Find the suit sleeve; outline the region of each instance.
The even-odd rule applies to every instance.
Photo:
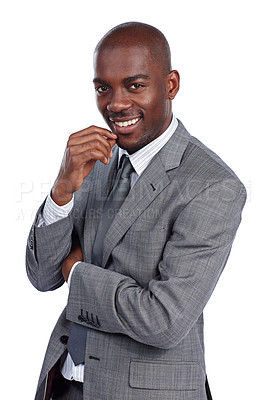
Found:
[[[172,233],[163,251],[163,257],[158,266],[159,274],[156,278],[151,280],[146,287],[140,287],[134,279],[124,275],[86,263],[80,263],[73,272],[67,307],[67,318],[91,328],[110,333],[119,333],[127,335],[137,341],[142,343],[160,348],[171,348],[176,346],[187,334],[198,319],[211,295],[227,261],[236,232],[241,220],[241,214],[246,198],[245,189],[239,181],[233,179],[214,183],[196,196],[180,213],[174,223]],[[87,318],[79,322],[78,317],[82,309]]]
[[[26,251],[26,269],[28,277],[33,286],[40,291],[48,291],[57,289],[65,283],[62,273],[61,265],[71,250],[72,240],[75,224],[75,220],[83,219],[84,212],[86,205],[87,195],[86,197],[87,189],[86,188],[91,177],[84,179],[84,185],[74,194],[74,202],[68,215],[66,217],[67,206],[63,207],[64,211],[60,212],[58,217],[52,215],[50,206],[48,219],[44,220],[43,212],[46,201],[42,204],[37,213],[28,237]],[[55,218],[59,220],[51,223]]]
[[[66,258],[70,251],[72,240],[73,223],[71,214],[67,217],[63,218],[52,224],[40,226],[39,221],[41,217],[44,204],[43,204],[38,211],[33,224],[27,241],[26,256],[26,269],[28,277],[32,284],[40,291],[45,291],[54,290],[63,285],[64,279],[62,274],[61,265],[64,259]]]

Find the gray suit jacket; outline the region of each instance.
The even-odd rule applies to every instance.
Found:
[[[78,233],[83,249],[84,261],[77,266],[73,274],[67,305],[56,325],[49,343],[39,381],[36,400],[43,399],[47,376],[49,371],[66,350],[66,343],[72,320],[88,327],[84,384],[84,399],[105,400],[149,399],[160,400],[206,400],[203,330],[203,310],[211,295],[225,265],[240,221],[246,195],[244,187],[230,168],[216,155],[188,133],[180,121],[177,130],[168,142],[154,158],[130,192],[105,237],[102,267],[91,264],[91,250],[100,215],[115,175],[117,159],[117,150],[108,167],[98,162],[75,196],[75,203],[72,213],[66,218],[46,227],[36,227],[42,206],[38,212],[29,236],[27,250],[27,271],[30,281],[38,290],[45,291],[57,289],[65,282],[61,272],[61,263],[70,251],[73,229]]]

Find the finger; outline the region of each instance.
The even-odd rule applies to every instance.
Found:
[[[110,139],[103,136],[98,133],[91,133],[85,135],[73,137],[72,135],[68,141],[67,146],[70,150],[73,146],[81,146],[83,147],[78,147],[73,151],[78,152],[84,151],[84,146],[88,146],[89,145],[93,147],[100,148],[103,146],[106,148],[107,155],[111,158],[112,156],[112,152],[111,150],[113,146],[114,146],[116,142],[116,138],[110,138]]]
[[[77,137],[72,137],[68,140],[67,147],[78,146],[85,146],[89,145],[95,147],[101,146],[101,145],[107,148],[107,152],[111,150],[111,146],[109,140],[116,140],[114,139],[108,139],[98,133],[92,133],[90,134],[89,134]]]
[[[90,155],[90,151],[94,151],[95,150],[102,153],[105,157],[109,158],[112,156],[111,149],[111,143],[107,140],[102,138],[101,140],[98,136],[95,139],[95,135],[91,137],[90,137],[88,141],[78,144],[69,146],[69,153],[71,157],[82,155],[84,153],[88,152]]]
[[[98,161],[98,160],[107,165],[109,162],[109,156],[98,149],[95,148],[91,148],[78,154],[72,156],[72,163],[74,167],[74,169],[76,169],[88,163]]]
[[[70,134],[70,138],[76,138],[86,136],[90,134],[97,133],[101,135],[102,136],[112,139],[116,139],[117,137],[117,135],[108,130],[107,129],[96,126],[95,127],[94,125],[77,132],[76,132],[71,135]]]
[[[111,147],[110,154],[109,153],[110,159],[113,155],[112,148],[112,146],[113,148],[116,143],[116,139],[108,139],[108,143],[109,142]]]

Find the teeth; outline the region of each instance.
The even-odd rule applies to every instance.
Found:
[[[139,119],[140,118],[136,118],[128,121],[120,122],[115,122],[116,125],[120,127],[125,127],[135,124]]]

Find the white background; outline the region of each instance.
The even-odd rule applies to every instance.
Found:
[[[14,1],[1,2],[0,11],[1,62],[0,86],[1,106],[1,226],[2,230],[1,249],[1,359],[1,389],[8,399],[33,399],[40,369],[50,333],[61,310],[65,305],[68,293],[66,286],[52,293],[39,293],[31,285],[26,276],[24,261],[26,239],[35,213],[48,192],[58,170],[68,135],[92,124],[105,125],[95,106],[94,92],[92,82],[92,52],[97,42],[107,30],[119,23],[132,20],[150,23],[164,32],[172,48],[173,66],[181,73],[181,89],[174,103],[174,111],[189,131],[220,155],[236,172],[247,188],[248,198],[241,225],[228,263],[220,281],[205,311],[205,335],[207,370],[213,396],[217,400],[249,400],[266,398],[267,366],[267,256],[267,155],[267,69],[267,17],[265,1],[229,0],[222,1],[196,0],[155,2],[137,0],[133,2],[76,0]]]

